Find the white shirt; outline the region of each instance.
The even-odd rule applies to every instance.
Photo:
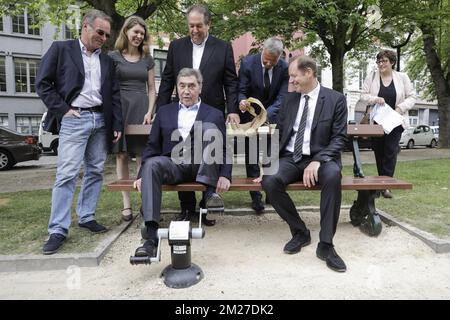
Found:
[[[311,154],[310,150],[311,130],[317,102],[320,89],[320,84],[318,83],[316,87],[308,93],[303,94],[300,100],[299,107],[296,118],[293,128],[294,133],[293,133],[289,142],[286,148],[287,151],[294,152],[294,147],[297,134],[304,108],[305,102],[305,95],[309,95],[308,106],[308,113],[304,135],[302,150],[302,154],[307,155]]]
[[[204,50],[206,42],[208,38],[208,35],[203,42],[199,45],[198,45],[193,42],[191,43],[193,44],[192,65],[194,69],[200,69],[200,65]]]
[[[179,103],[178,122],[178,129],[184,141],[187,137],[191,131],[192,127],[193,126],[198,113],[201,101],[199,98],[199,101],[195,104],[189,107],[184,106],[182,103]]]
[[[101,87],[101,68],[99,56],[100,56],[101,49],[95,50],[89,57],[87,54],[87,50],[83,43],[79,40],[83,62],[85,75],[85,80],[80,94],[76,97],[72,103],[72,106],[82,108],[88,108],[96,106],[102,105],[102,97],[100,93]]]

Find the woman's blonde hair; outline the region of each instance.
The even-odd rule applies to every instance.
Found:
[[[144,29],[144,38],[142,42],[139,46],[138,49],[141,55],[141,56],[145,56],[149,55],[149,39],[148,30],[145,21],[141,17],[137,16],[131,16],[127,18],[122,27],[115,43],[115,49],[121,52],[128,49],[128,39],[126,33],[129,29],[133,28],[136,25],[141,25]]]

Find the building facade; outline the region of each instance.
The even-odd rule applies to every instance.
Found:
[[[35,81],[41,59],[51,45],[54,40],[74,39],[76,31],[69,29],[66,25],[62,25],[59,31],[53,25],[46,23],[41,27],[36,27],[36,17],[28,14],[27,10],[20,16],[0,16],[0,125],[19,132],[38,134],[40,124],[42,116],[47,109],[40,99],[36,92]],[[165,65],[167,50],[160,50],[157,46],[151,45],[151,53],[155,60],[156,86],[158,90],[162,71]],[[168,37],[165,42],[169,43]]]

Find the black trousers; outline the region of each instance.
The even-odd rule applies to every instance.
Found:
[[[245,136],[245,162],[246,176],[250,178],[256,178],[260,176],[259,157],[259,140],[257,137],[253,139]],[[262,196],[261,192],[257,191],[249,191],[250,195],[253,201],[258,199],[261,200]]]
[[[202,164],[198,165],[186,164],[175,164],[170,157],[159,156],[148,159],[142,167],[141,175],[142,179],[141,190],[142,205],[144,218],[145,222],[152,221],[159,223],[160,219],[161,204],[162,198],[162,184],[178,184],[184,182],[190,182],[195,181],[208,186],[216,187],[219,176],[219,166],[215,164]]]
[[[264,176],[262,182],[262,186],[273,207],[283,220],[285,220],[289,226],[292,235],[299,231],[304,233],[308,230],[296,209],[295,205],[286,190],[287,185],[300,180],[303,176],[303,171],[311,161],[311,157],[304,156],[300,162],[295,163],[292,158],[292,154],[280,158],[279,163],[279,168],[277,174]],[[320,231],[319,235],[320,241],[331,244],[334,236],[339,218],[341,202],[341,167],[337,162],[332,161],[321,164],[318,172],[319,184],[321,187],[320,212]]]
[[[374,152],[375,156],[378,174],[380,176],[388,176],[393,177],[395,170],[397,160],[397,156],[399,151],[399,144],[401,137],[401,135],[404,130],[401,125],[392,130],[389,134],[379,137],[373,138],[372,143],[372,148]]]

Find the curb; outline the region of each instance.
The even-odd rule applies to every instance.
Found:
[[[58,254],[49,256],[43,255],[0,255],[0,272],[17,272],[55,270],[66,269],[71,266],[84,267],[97,267],[111,246],[118,238],[135,220],[138,216],[136,215],[134,219],[128,222],[122,224],[110,231],[110,235],[100,243],[93,252],[84,253]],[[446,253],[450,252],[450,240],[440,239],[429,233],[400,221],[383,211],[376,209],[383,222],[389,225],[397,226],[413,236],[421,240],[430,247],[437,253]],[[236,208],[226,210],[223,214],[241,216],[255,214],[253,210],[248,208]],[[306,207],[297,207],[297,210],[318,212],[320,207],[312,206]],[[275,210],[270,206],[266,206],[265,213],[276,214]],[[178,214],[178,211],[168,210],[164,210],[160,214]],[[340,210],[350,209],[351,205],[343,205]]]
[[[37,255],[39,254],[29,255],[25,254],[21,255],[0,255],[0,272],[12,272],[35,271],[55,270],[66,269],[71,266],[84,267],[94,267],[98,266],[110,247],[127,228],[133,223],[134,219],[130,220],[132,221],[123,222],[109,232],[109,236],[102,241],[95,249],[93,252],[81,253],[74,253],[47,255]]]
[[[450,253],[450,239],[444,239],[438,238],[432,234],[417,228],[408,224],[397,219],[385,212],[377,209],[378,214],[383,222],[389,225],[397,226],[408,233],[419,239],[431,248],[438,254],[443,253]]]

